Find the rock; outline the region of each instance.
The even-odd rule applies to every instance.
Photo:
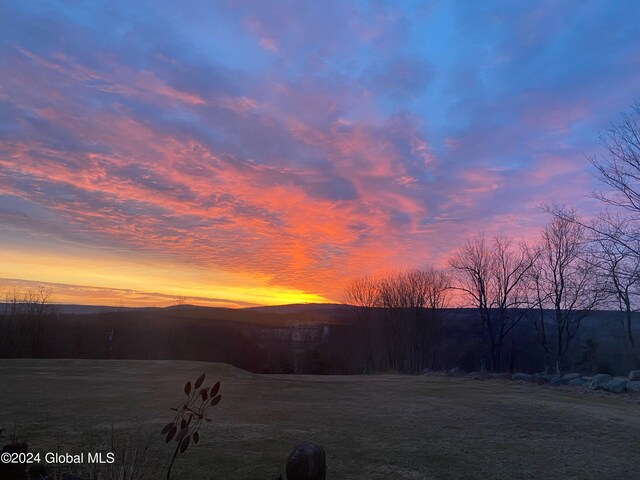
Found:
[[[640,381],[628,381],[626,387],[628,392],[633,393],[640,393]]]
[[[553,376],[552,376],[549,382],[550,385],[559,386],[564,384],[563,380],[562,379],[559,375],[555,375]]]
[[[463,373],[461,369],[457,367],[453,367],[455,368],[450,369],[448,373],[452,376],[459,376]]]
[[[568,383],[572,380],[583,377],[582,376],[582,375],[578,373],[569,373],[562,376],[562,380],[564,383]]]
[[[608,382],[604,384],[604,389],[613,393],[622,393],[626,391],[627,380],[625,379],[617,378],[613,377]]]
[[[578,386],[582,386],[586,384],[587,382],[581,377],[577,377],[579,378],[574,378],[568,381],[567,384],[569,385]]]
[[[553,375],[549,373],[543,372],[538,374],[540,375],[539,376],[545,380],[546,382],[550,382],[553,377]]]
[[[529,374],[523,373],[516,373],[512,374],[511,379],[517,381],[524,381],[529,382],[533,381],[533,376]]]
[[[490,378],[495,379],[499,379],[510,380],[512,376],[512,375],[506,372],[502,373],[492,373],[490,374]]]
[[[306,441],[297,445],[289,456],[285,469],[287,480],[325,480],[326,472],[326,457],[324,449],[320,445]]]
[[[590,383],[591,388],[595,390],[602,389],[603,389],[605,384],[610,380],[612,379],[612,376],[608,374],[596,374],[598,375],[594,375]]]
[[[629,381],[640,381],[640,370],[634,370],[630,371],[628,378]]]

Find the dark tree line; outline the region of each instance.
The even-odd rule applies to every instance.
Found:
[[[360,326],[360,336],[365,354],[365,372],[385,370],[404,372],[415,372],[435,367],[437,343],[445,320],[445,309],[449,306],[450,298],[449,292],[450,278],[444,271],[430,267],[406,270],[375,276],[357,278],[346,285],[343,302],[353,306],[357,324]]]
[[[49,321],[56,313],[52,301],[52,293],[51,289],[40,287],[23,291],[14,288],[5,292],[3,305],[0,309],[0,349],[10,349],[19,355],[42,356],[46,355],[46,338],[51,335]]]

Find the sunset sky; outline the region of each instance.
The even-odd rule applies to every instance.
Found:
[[[0,3],[0,289],[48,286],[59,303],[170,306],[179,296],[189,303],[229,306],[339,301],[345,279],[392,268],[426,264],[445,265],[449,254],[470,236],[481,231],[533,239],[546,219],[540,208],[546,201],[572,205],[587,214],[599,205],[587,195],[598,186],[586,156],[600,154],[599,133],[640,98],[640,1],[375,2],[293,1],[126,1],[55,2],[11,0]]]

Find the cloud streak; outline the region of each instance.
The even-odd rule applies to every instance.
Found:
[[[0,245],[9,252],[22,240],[33,243],[33,261],[68,244],[118,250],[123,259],[150,255],[168,269],[177,266],[199,278],[208,271],[208,291],[197,296],[240,303],[261,303],[246,290],[225,291],[229,271],[245,279],[271,303],[290,299],[340,300],[343,279],[377,270],[425,262],[444,264],[451,249],[479,230],[532,236],[542,221],[539,203],[553,199],[572,201],[586,210],[592,181],[582,153],[598,153],[597,132],[630,103],[640,83],[640,68],[629,68],[639,53],[630,40],[639,32],[628,14],[618,23],[617,38],[604,35],[619,10],[639,8],[635,5],[584,5],[572,10],[517,4],[496,10],[477,5],[440,4],[423,10],[409,4],[363,6],[338,2],[308,3],[191,4],[186,10],[161,1],[150,15],[145,8],[96,3],[87,9],[14,4],[1,6],[0,68],[7,73],[0,82]],[[31,281],[16,271],[3,275]]]

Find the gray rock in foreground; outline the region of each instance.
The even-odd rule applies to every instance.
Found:
[[[529,374],[523,373],[513,373],[511,377],[512,380],[521,381],[525,381],[529,382],[533,381],[533,376]]]
[[[622,393],[626,391],[627,380],[619,378],[611,378],[608,382],[604,384],[604,389],[610,392],[615,393]]]
[[[634,370],[630,371],[628,378],[629,381],[640,381],[640,370]]]
[[[628,381],[626,387],[628,392],[633,393],[640,393],[640,381]]]
[[[563,382],[562,378],[558,375],[553,375],[549,382],[550,385],[558,386],[562,385],[567,382]]]
[[[568,381],[567,384],[570,385],[578,386],[582,386],[586,383],[588,383],[581,377],[577,377],[579,378],[574,378]]]
[[[578,373],[569,373],[562,376],[562,380],[564,383],[568,383],[571,381],[582,377],[582,375]]]
[[[325,480],[326,474],[326,457],[324,449],[319,445],[312,442],[305,441],[296,446],[288,458],[285,470],[287,480]]]
[[[596,374],[598,375],[594,375],[592,379],[590,385],[593,390],[603,389],[605,384],[610,381],[613,377],[611,375],[607,374]]]

